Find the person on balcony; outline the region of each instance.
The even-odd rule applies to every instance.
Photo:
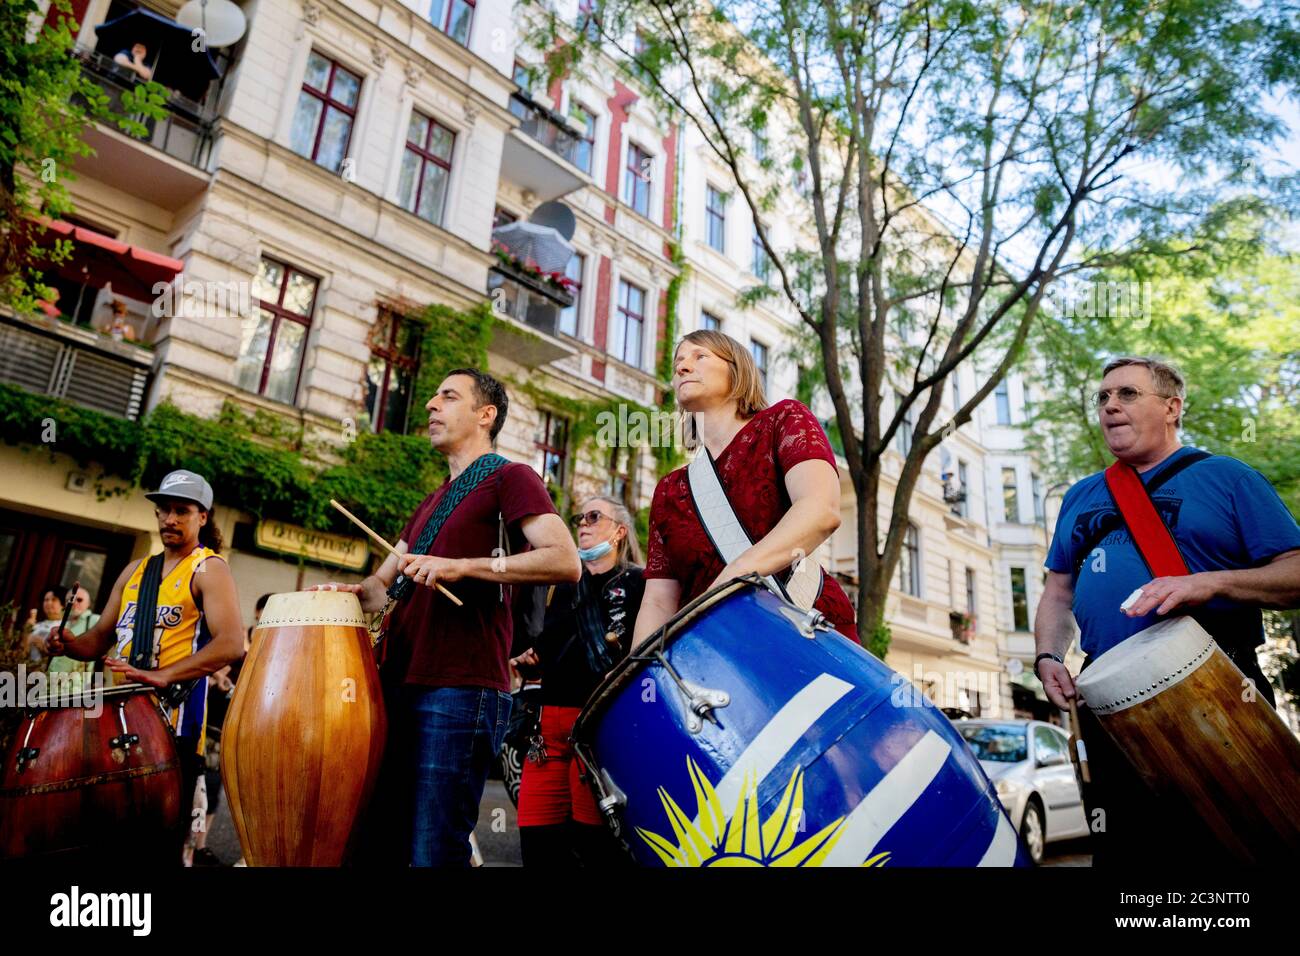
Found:
[[[113,58],[114,62],[137,74],[141,81],[150,81],[153,77],[153,70],[145,63],[148,52],[146,45],[140,42],[135,42],[130,48],[121,50]]]

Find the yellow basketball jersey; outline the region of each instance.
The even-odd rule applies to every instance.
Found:
[[[200,546],[176,564],[160,583],[151,657],[153,669],[169,666],[197,652],[211,639],[204,625],[204,618],[194,599],[191,587],[194,575],[199,572],[203,562],[211,558],[225,560],[212,549]],[[197,753],[203,753],[206,721],[207,679],[200,679],[194,689],[180,705],[173,707],[164,703],[163,708],[179,738],[198,738]],[[138,564],[124,588],[121,600],[121,613],[116,626],[116,644],[109,656],[129,660],[133,647],[136,612],[146,559]]]

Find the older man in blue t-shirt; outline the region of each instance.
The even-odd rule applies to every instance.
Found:
[[[1076,688],[1062,660],[1078,624],[1086,666],[1111,647],[1171,614],[1191,614],[1216,640],[1266,700],[1273,701],[1272,690],[1259,668],[1254,649],[1264,641],[1261,607],[1286,608],[1300,606],[1300,528],[1271,485],[1257,470],[1230,457],[1206,454],[1178,442],[1186,387],[1177,369],[1156,358],[1119,358],[1107,364],[1096,400],[1101,430],[1112,455],[1137,470],[1191,574],[1154,579],[1120,516],[1101,471],[1078,482],[1065,494],[1046,564],[1047,580],[1035,621],[1037,656],[1035,669],[1051,702],[1065,709]],[[1172,848],[1200,861],[1215,853],[1210,837],[1190,814],[1158,803],[1085,706],[1079,713],[1095,783],[1084,792],[1094,836],[1094,865],[1166,861]],[[1120,606],[1140,586],[1142,595],[1124,611]]]

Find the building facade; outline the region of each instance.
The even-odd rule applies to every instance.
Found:
[[[340,455],[358,431],[416,433],[424,421],[420,374],[445,367],[445,356],[420,353],[419,314],[433,306],[462,315],[487,304],[493,320],[486,364],[511,390],[510,412],[498,444],[502,455],[532,464],[565,508],[592,494],[615,494],[637,513],[647,509],[658,473],[654,450],[613,447],[591,439],[594,409],[655,410],[666,392],[668,332],[717,327],[751,347],[772,401],[795,395],[800,377],[790,346],[798,317],[778,296],[738,309],[737,295],[773,278],[751,215],[696,130],[662,114],[607,52],[579,74],[544,85],[505,0],[245,0],[246,31],[236,43],[207,53],[219,78],[207,78],[200,57],[172,78],[165,116],[134,135],[96,123],[86,134],[96,153],[79,161],[69,188],[76,211],[64,220],[76,250],[45,316],[3,316],[0,382],[131,422],[165,405],[209,421],[232,412],[282,424],[327,458]],[[894,635],[887,663],[932,692],[937,704],[975,714],[1008,716],[1019,709],[1007,663],[1032,664],[1031,618],[1041,587],[1046,522],[1020,431],[1000,418],[1000,394],[936,450],[912,499],[912,526],[887,615]],[[101,607],[120,568],[155,548],[152,506],[102,462],[85,461],[33,433],[0,448],[0,557],[6,599],[29,605],[45,585],[80,577]],[[247,617],[258,595],[322,581],[359,579],[381,555],[357,536],[324,534],[262,517],[232,488],[216,487],[217,514]],[[87,75],[114,97],[136,81],[119,59],[132,23],[178,15],[179,0],[74,0],[79,57]],[[501,246],[502,229],[544,214],[566,227],[572,251],[559,284]],[[842,461],[844,522],[818,556],[852,591],[856,585],[854,494]],[[799,182],[793,180],[765,225],[775,248],[802,246]],[[885,460],[886,500],[908,435]],[[1016,475],[1014,521],[1002,479],[1008,469]],[[755,156],[780,132],[753,131]],[[975,388],[972,370],[963,368],[957,390]],[[147,59],[165,77],[157,49]]]

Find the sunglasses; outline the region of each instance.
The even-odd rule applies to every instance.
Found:
[[[588,525],[596,525],[603,519],[610,517],[597,510],[593,510],[586,512],[573,515],[570,520],[570,524],[576,529]]]
[[[1129,386],[1125,386],[1115,389],[1103,389],[1093,394],[1093,403],[1098,409],[1103,408],[1109,401],[1112,391],[1123,405],[1131,405],[1140,397],[1145,394],[1152,394],[1164,398],[1172,397],[1158,393],[1149,393],[1137,388]]]

